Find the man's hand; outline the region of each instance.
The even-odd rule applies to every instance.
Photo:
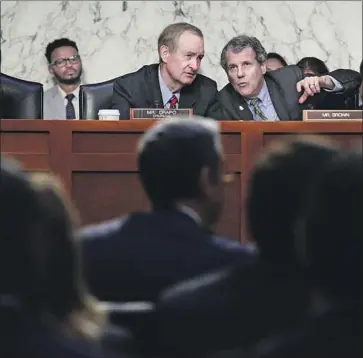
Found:
[[[320,93],[321,89],[324,88],[331,90],[334,88],[334,84],[330,77],[328,76],[310,76],[312,77],[307,77],[300,81],[296,84],[297,91],[300,93],[303,89],[304,90],[304,94],[300,97],[299,102],[301,104],[305,102],[308,98],[309,96],[313,96],[317,93]]]

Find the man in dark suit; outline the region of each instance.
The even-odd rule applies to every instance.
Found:
[[[304,205],[304,200],[323,167],[339,153],[338,148],[328,140],[319,137],[303,138],[274,142],[262,154],[251,173],[246,201],[246,227],[258,248],[259,262],[247,266],[221,270],[188,280],[164,291],[156,307],[156,316],[159,321],[156,342],[162,342],[163,349],[170,357],[177,353],[186,353],[184,357],[193,356],[203,356],[207,353],[231,349],[235,347],[249,348],[262,338],[273,332],[285,329],[299,320],[306,307],[309,293],[309,282],[305,278],[299,263],[299,257],[295,244],[295,226]]]
[[[218,122],[200,117],[160,121],[143,135],[138,146],[138,164],[141,182],[153,208],[150,212],[134,213],[107,223],[83,229],[81,235],[86,280],[92,293],[101,300],[115,301],[144,300],[154,301],[161,290],[174,283],[212,269],[236,263],[244,264],[253,260],[253,253],[242,245],[223,238],[214,236],[211,229],[218,219],[223,201],[224,185],[231,177],[224,173],[221,141]]]
[[[349,97],[356,92],[360,84],[360,77],[358,72],[350,70],[336,70],[327,75],[304,77],[303,71],[297,66],[288,66],[272,72],[266,72],[267,53],[257,38],[243,35],[236,37],[229,41],[222,51],[221,56],[221,65],[226,72],[230,83],[225,86],[219,93],[219,99],[222,109],[224,119],[233,120],[268,120],[272,121],[285,120],[301,120],[303,109],[329,109],[329,103],[333,103],[335,99]]]
[[[160,35],[158,41],[159,64],[146,65],[137,71],[120,77],[115,80],[112,103],[112,108],[120,110],[120,119],[130,119],[130,108],[192,108],[194,114],[205,117],[218,118],[220,113],[217,98],[217,86],[215,81],[198,73],[204,54],[204,42],[203,35],[200,29],[188,23],[176,23],[166,27]]]

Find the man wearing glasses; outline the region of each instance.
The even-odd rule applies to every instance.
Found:
[[[56,85],[48,90],[44,94],[44,110],[43,119],[79,119],[79,87],[81,83],[82,68],[82,64],[76,43],[66,38],[61,38],[49,43],[47,46],[45,55],[47,59],[49,72],[53,77]]]

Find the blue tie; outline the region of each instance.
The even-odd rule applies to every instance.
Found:
[[[66,107],[66,119],[74,119],[76,118],[74,105],[73,105],[72,101],[75,96],[72,92],[71,94],[66,95],[67,102]]]

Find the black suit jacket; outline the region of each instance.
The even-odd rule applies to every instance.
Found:
[[[271,99],[277,114],[280,120],[302,120],[302,111],[308,109],[330,109],[336,100],[341,101],[348,97],[352,96],[358,90],[360,83],[360,77],[358,72],[351,70],[337,70],[328,74],[342,84],[343,90],[338,93],[327,92],[323,90],[320,94],[310,98],[303,104],[299,104],[298,101],[302,94],[297,92],[296,87],[297,82],[303,79],[304,75],[302,71],[298,66],[293,65],[274,71],[265,73],[265,79]],[[219,93],[219,99],[222,109],[222,115],[224,120],[253,120],[253,116],[244,98],[234,90],[231,84],[227,84]]]
[[[185,214],[176,210],[163,210],[149,213],[135,213],[120,219],[83,229],[80,233],[86,282],[94,295],[103,301],[154,301],[161,290],[174,283],[204,272],[234,263],[252,261],[253,255],[250,251],[240,244],[227,239],[215,237],[201,227],[191,218]]]
[[[120,119],[130,119],[130,108],[156,108],[156,103],[163,104],[158,75],[158,64],[144,65],[142,68],[135,72],[127,74],[116,79],[114,83],[112,102],[112,108],[120,110]],[[179,108],[192,108],[195,115],[218,119],[220,116],[220,108],[218,100],[218,94],[216,82],[209,78],[198,73],[193,83],[182,88],[180,96]]]

